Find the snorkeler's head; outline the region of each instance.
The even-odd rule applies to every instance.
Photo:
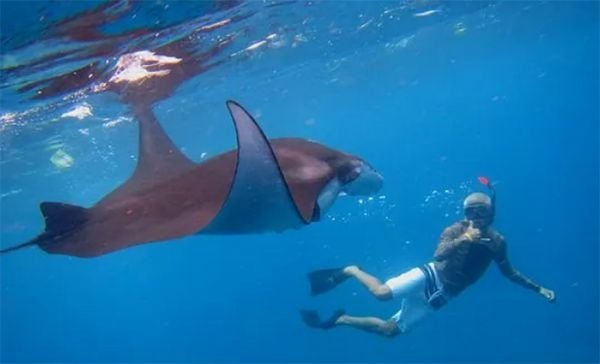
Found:
[[[494,212],[491,198],[485,194],[477,192],[469,195],[463,202],[465,218],[473,222],[475,226],[479,228],[488,226],[494,221]]]

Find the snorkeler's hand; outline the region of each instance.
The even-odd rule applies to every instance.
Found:
[[[556,298],[555,292],[551,290],[540,286],[539,293],[543,296],[550,302],[555,302]]]
[[[481,233],[480,229],[476,228],[473,226],[473,222],[471,221],[469,226],[465,232],[463,234],[464,241],[475,242],[479,241],[481,237]]]

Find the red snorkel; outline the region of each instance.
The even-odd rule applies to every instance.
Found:
[[[478,181],[489,189],[491,196],[492,212],[493,216],[495,216],[496,208],[496,193],[494,188],[492,184],[488,178],[484,176],[478,176]]]

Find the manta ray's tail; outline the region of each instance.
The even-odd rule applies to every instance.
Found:
[[[44,232],[33,239],[27,242],[3,249],[0,249],[0,254],[4,254],[27,247],[51,242],[55,238],[70,232],[88,220],[88,209],[81,207],[64,203],[48,202],[41,202],[40,209],[43,215],[46,224]]]
[[[1,255],[17,250],[30,246],[35,245],[38,243],[39,237],[36,238],[30,241],[20,244],[11,247],[5,248],[0,250],[0,255]]]

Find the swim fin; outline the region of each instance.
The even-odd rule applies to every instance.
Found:
[[[333,328],[336,324],[337,319],[346,313],[343,309],[337,309],[330,318],[325,321],[321,321],[318,314],[316,310],[300,310],[301,317],[304,323],[308,326],[313,328],[317,328],[325,330]]]
[[[311,272],[307,274],[310,283],[311,293],[313,295],[317,295],[328,291],[334,288],[338,285],[346,280],[349,276],[343,273],[343,268],[335,268],[333,269],[326,269],[316,270]]]

